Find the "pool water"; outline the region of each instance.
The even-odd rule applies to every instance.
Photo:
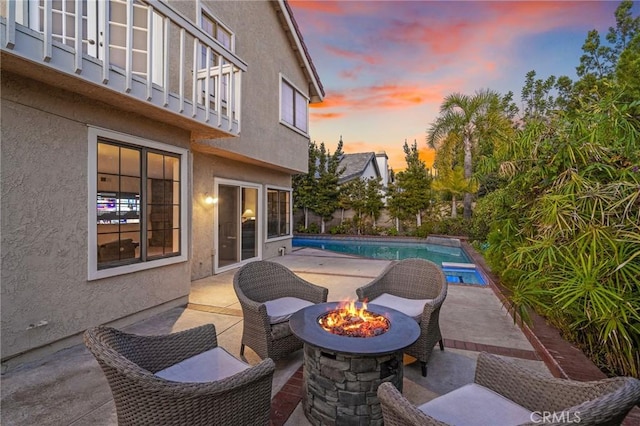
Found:
[[[409,258],[420,258],[430,260],[443,268],[448,282],[481,285],[486,285],[483,277],[471,263],[471,261],[462,248],[416,242],[410,242],[379,240],[335,239],[293,237],[293,247],[308,247],[371,258],[389,260],[399,260]],[[446,265],[447,263],[470,264],[466,267],[454,267]]]

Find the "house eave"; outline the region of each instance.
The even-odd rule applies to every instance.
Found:
[[[286,0],[279,0],[271,2],[279,16],[283,27],[288,37],[292,47],[298,58],[301,67],[307,78],[309,85],[309,91],[310,103],[318,103],[323,101],[325,94],[321,81],[306,45],[304,42],[301,32],[296,22],[289,4]]]

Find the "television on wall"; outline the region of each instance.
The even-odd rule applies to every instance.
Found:
[[[140,219],[140,195],[135,193],[98,192],[96,202],[97,218],[98,224],[116,224],[139,223]]]

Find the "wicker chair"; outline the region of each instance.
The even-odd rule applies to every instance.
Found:
[[[441,306],[447,295],[447,282],[444,274],[438,266],[432,262],[422,259],[405,259],[391,264],[376,278],[365,286],[358,288],[356,292],[359,300],[383,305],[398,309],[406,313],[404,309],[399,309],[394,305],[374,301],[384,293],[406,299],[427,299],[424,306],[415,318],[419,321],[421,333],[417,341],[405,350],[406,353],[418,359],[421,363],[422,375],[426,377],[427,373],[427,362],[436,343],[440,344],[440,349],[445,350],[439,325],[439,315]]]
[[[238,270],[234,277],[234,288],[242,308],[244,320],[240,354],[244,354],[245,345],[250,347],[262,358],[269,357],[275,361],[301,348],[304,344],[290,332],[288,318],[281,321],[274,321],[267,312],[268,308],[266,303],[283,298],[294,298],[314,304],[327,302],[328,289],[308,282],[299,277],[283,265],[269,261],[255,261],[245,265]]]
[[[269,424],[272,381],[275,365],[272,360],[267,359],[252,367],[246,363],[239,372],[229,376],[228,370],[221,375],[228,376],[217,381],[203,382],[196,380],[188,382],[166,380],[156,374],[179,363],[212,353],[231,358],[232,363],[245,364],[225,352],[217,351],[217,339],[215,327],[210,324],[168,335],[156,336],[143,336],[125,333],[115,329],[101,326],[87,330],[84,335],[85,344],[97,360],[108,380],[115,402],[119,425],[237,425],[258,424],[265,425]]]
[[[482,352],[478,359],[474,383],[480,385],[521,406],[525,411],[534,413],[527,415],[523,425],[563,425],[574,423],[584,426],[597,425],[619,425],[631,409],[640,402],[640,380],[628,377],[620,377],[588,382],[583,382],[547,377],[539,373],[520,366],[510,361]],[[448,406],[452,408],[451,412],[453,417],[457,417],[456,412],[468,411],[471,403],[468,397],[463,397],[458,389],[418,407],[413,406],[391,383],[382,383],[378,388],[377,394],[381,405],[385,426],[446,425],[450,423],[436,419],[426,413],[435,411],[428,406],[445,397],[449,397]],[[492,424],[501,424],[501,413],[493,407],[484,407],[490,414]],[[459,395],[463,400],[457,401]],[[473,419],[482,422],[478,417]]]

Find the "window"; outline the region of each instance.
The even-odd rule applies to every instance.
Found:
[[[280,118],[281,122],[300,131],[306,135],[308,128],[308,98],[287,81],[283,78],[281,78],[281,96],[280,100],[281,104],[281,111]]]
[[[186,260],[186,150],[166,145],[105,131],[90,128],[90,193],[94,194],[89,201],[89,275],[90,279],[101,278]]]
[[[211,97],[211,106],[215,106],[215,101],[218,73],[219,67],[222,67],[223,73],[220,84],[221,100],[225,109],[228,98],[229,82],[230,75],[225,69],[229,64],[225,65],[223,57],[212,52],[209,53],[209,59],[207,67],[207,52],[208,48],[205,44],[200,46],[200,69],[198,72],[198,77],[200,81],[202,96],[200,100],[201,105],[205,103],[206,96],[204,84],[206,77],[206,69],[210,68],[209,93]],[[200,25],[203,31],[219,42],[223,46],[233,53],[234,50],[234,36],[232,32],[209,13],[201,9]]]
[[[211,15],[203,10],[201,14],[201,27],[204,32],[208,34],[229,50],[233,52],[233,36],[232,32],[228,29]]]
[[[267,238],[275,238],[289,236],[291,233],[290,226],[291,208],[290,204],[291,196],[291,190],[287,189],[283,190],[281,189],[267,188],[267,210],[268,214],[267,221]]]

